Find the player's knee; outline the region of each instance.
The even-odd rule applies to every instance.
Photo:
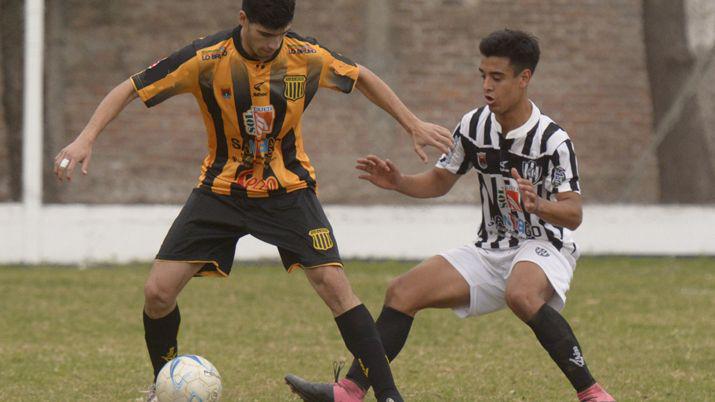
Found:
[[[508,306],[516,315],[524,321],[528,321],[538,310],[544,302],[541,298],[525,290],[517,289],[509,289],[505,295],[505,299]]]
[[[409,296],[408,288],[403,278],[401,276],[391,280],[388,286],[385,298],[385,305],[403,312],[412,312],[417,308],[412,301]]]
[[[174,305],[175,299],[173,292],[161,286],[154,281],[147,281],[144,287],[145,305],[148,313],[155,312],[160,313],[168,309]]]

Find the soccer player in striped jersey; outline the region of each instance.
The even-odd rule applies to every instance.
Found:
[[[303,147],[301,121],[304,112],[321,86],[349,94],[355,87],[372,102],[393,116],[412,137],[415,150],[423,160],[427,160],[423,147],[428,145],[447,151],[453,144],[449,130],[420,120],[400,100],[386,84],[368,69],[322,46],[315,40],[290,31],[296,0],[244,0],[237,28],[199,39],[120,84],[105,97],[78,138],[59,153],[55,160],[55,172],[60,180],[69,180],[76,165],[81,163],[83,173],[87,173],[93,144],[100,132],[137,96],[150,108],[173,96],[188,93],[195,97],[205,122],[209,152],[202,165],[198,183],[164,240],[145,284],[144,324],[146,341],[155,377],[165,362],[176,356],[180,315],[176,300],[179,293],[193,276],[228,276],[233,263],[236,244],[240,237],[250,234],[277,247],[286,270],[302,268],[309,281],[331,310],[346,346],[365,369],[380,401],[403,401],[394,382],[375,324],[369,312],[353,292],[345,274],[331,227],[316,196],[316,174]]]
[[[591,376],[581,348],[570,326],[559,312],[564,306],[579,252],[571,234],[582,222],[582,205],[576,156],[572,142],[566,132],[540,110],[527,96],[527,89],[539,59],[540,51],[536,38],[520,31],[500,30],[481,40],[480,49],[483,56],[480,67],[486,105],[467,113],[460,121],[453,133],[455,145],[431,170],[415,175],[403,175],[392,162],[372,156],[359,160],[357,168],[366,173],[359,177],[379,187],[417,198],[439,197],[447,193],[461,176],[471,169],[477,170],[482,208],[482,220],[477,241],[430,258],[391,282],[387,291],[384,308],[376,323],[389,359],[394,359],[405,344],[416,313],[425,308],[452,308],[460,317],[479,316],[507,307],[532,329],[541,344],[574,387],[579,401],[604,402],[615,401]],[[289,376],[295,386],[315,396],[313,400],[348,402],[362,400],[370,383],[354,362],[346,378],[334,384],[311,383],[296,376]]]

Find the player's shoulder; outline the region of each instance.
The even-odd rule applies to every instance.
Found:
[[[229,29],[199,38],[193,41],[192,45],[196,52],[199,53],[203,51],[210,50],[227,46],[227,42],[233,38],[236,29]]]
[[[293,31],[289,31],[285,37],[285,42],[289,55],[306,55],[317,54],[321,46],[315,37],[303,36]]]
[[[486,118],[491,113],[487,105],[477,107],[463,114],[462,118],[460,120],[460,130],[463,135],[468,135],[471,130],[477,129],[480,124],[484,122]]]
[[[551,118],[547,115],[541,112],[539,119],[537,134],[542,144],[542,150],[548,153],[553,153],[558,146],[570,139],[568,134],[565,129],[564,129]]]

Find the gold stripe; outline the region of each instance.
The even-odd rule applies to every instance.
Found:
[[[225,278],[230,276],[221,270],[219,265],[217,261],[213,260],[175,260],[159,259],[155,259],[155,261],[164,262],[176,262],[194,264],[213,264],[216,271],[197,272],[197,275],[202,277],[207,276],[212,276],[221,277]]]

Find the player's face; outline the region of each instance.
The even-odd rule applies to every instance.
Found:
[[[482,76],[484,97],[486,103],[494,113],[501,114],[508,112],[526,96],[526,91],[531,75],[531,71],[527,69],[516,75],[509,59],[504,57],[486,57],[481,62],[479,70]]]
[[[244,48],[251,56],[263,61],[270,59],[273,55],[281,46],[284,36],[290,30],[291,24],[281,29],[273,29],[267,28],[257,23],[251,23],[248,19],[244,11],[241,11],[239,18],[242,27],[241,34],[242,44]]]

